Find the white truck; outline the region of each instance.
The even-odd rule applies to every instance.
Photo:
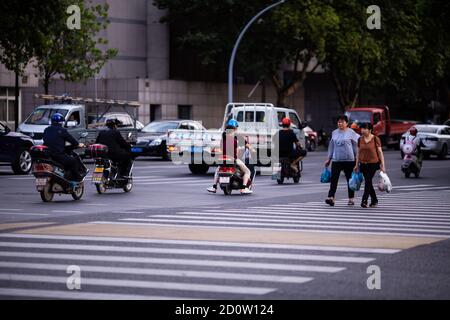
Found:
[[[305,148],[305,134],[302,129],[307,126],[307,122],[302,122],[296,111],[292,109],[280,107],[275,107],[271,104],[259,103],[231,103],[226,106],[222,127],[219,129],[213,129],[204,131],[194,130],[173,130],[169,131],[168,136],[169,137],[167,146],[172,161],[178,164],[188,164],[190,171],[194,174],[205,174],[211,166],[216,166],[221,153],[220,145],[222,133],[225,129],[227,122],[231,119],[237,120],[239,124],[237,131],[238,138],[245,139],[253,146],[253,151],[251,157],[253,164],[260,166],[271,166],[272,140],[275,133],[279,131],[281,127],[281,120],[286,117],[291,119],[292,123],[292,127],[303,148]]]

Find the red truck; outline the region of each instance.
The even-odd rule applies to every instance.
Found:
[[[411,121],[395,120],[391,119],[389,108],[386,106],[371,105],[369,106],[358,106],[347,110],[346,112],[352,127],[356,132],[360,133],[359,123],[371,123],[374,129],[373,131],[375,135],[379,136],[384,146],[390,147],[399,148],[399,144],[402,134],[409,130],[417,122]]]

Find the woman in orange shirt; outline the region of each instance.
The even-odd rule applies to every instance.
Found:
[[[365,185],[364,192],[361,204],[361,207],[366,208],[368,207],[368,198],[371,197],[370,207],[376,207],[378,203],[376,193],[373,187],[372,180],[378,169],[385,173],[385,165],[381,142],[379,138],[372,134],[373,126],[369,123],[364,123],[360,126],[361,130],[361,136],[358,141],[357,161],[354,170],[355,171],[361,170],[365,180]]]

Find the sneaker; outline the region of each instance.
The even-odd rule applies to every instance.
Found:
[[[207,191],[211,193],[216,193],[217,189],[218,188],[213,187],[209,187],[208,189],[207,187]]]
[[[379,202],[372,202],[370,205],[371,208],[377,207],[378,203]]]
[[[253,191],[247,188],[242,189],[240,190],[241,194],[249,194],[253,193]]]
[[[368,206],[367,201],[362,201],[361,203],[361,207],[364,208],[368,208]]]

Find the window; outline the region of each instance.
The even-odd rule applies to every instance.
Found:
[[[150,107],[150,122],[151,122],[155,120],[160,120],[162,117],[161,109],[161,105],[151,104]]]
[[[192,106],[190,105],[179,105],[178,108],[178,118],[181,119],[192,119]]]
[[[254,122],[254,112],[252,111],[246,111],[245,114],[245,122]]]
[[[443,130],[442,128],[441,135],[450,135],[450,129],[448,128],[444,128]]]
[[[284,118],[286,117],[285,112],[279,112],[281,111],[277,112],[278,122],[281,123],[283,118]]]
[[[189,130],[192,128],[188,125],[190,124],[186,122],[182,122],[179,127],[178,129],[185,130]]]
[[[69,116],[68,121],[76,121],[78,126],[80,123],[80,113],[79,111],[75,111]]]
[[[380,122],[381,117],[380,114],[381,113],[375,113],[373,117],[373,124],[375,125]]]
[[[132,120],[129,116],[125,115],[118,115],[117,119],[123,123],[119,126],[122,127],[134,127],[134,124]]]
[[[145,126],[142,130],[142,132],[149,133],[154,133],[167,132],[168,130],[172,130],[177,128],[178,124],[178,122],[162,122],[156,121],[158,122],[152,122]]]
[[[4,99],[0,100],[0,121],[7,121],[7,100],[2,100]]]
[[[203,128],[201,124],[196,122],[192,122],[191,125],[192,126],[194,130],[203,130]]]
[[[256,122],[265,122],[265,112],[263,111],[257,111],[256,114]]]
[[[243,111],[239,111],[236,119],[238,122],[243,122]]]
[[[299,128],[301,127],[300,123],[301,124],[299,119],[297,115],[296,114],[291,112],[290,114],[289,112],[289,117],[292,122],[293,127]]]
[[[56,113],[60,113],[64,118],[67,114],[68,110],[66,109],[58,109],[42,108],[38,108],[29,116],[25,122],[26,124],[43,125],[49,125],[51,122],[51,117]]]

